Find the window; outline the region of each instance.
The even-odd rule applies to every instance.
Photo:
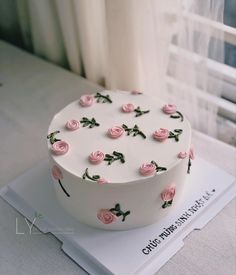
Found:
[[[207,28],[211,28],[215,40],[224,38],[225,44],[225,49],[224,60],[220,61],[215,59],[211,59],[211,55],[207,58],[179,47],[176,42],[176,39],[173,39],[170,49],[170,53],[172,56],[168,72],[167,81],[168,85],[175,87],[184,87],[185,83],[175,78],[172,73],[172,66],[171,62],[186,62],[184,61],[197,63],[202,62],[207,64],[210,80],[210,84],[207,88],[209,92],[211,92],[217,82],[222,81],[221,92],[221,96],[219,97],[211,93],[207,93],[201,91],[201,87],[197,87],[197,93],[199,98],[212,103],[218,107],[217,123],[218,127],[217,137],[221,140],[230,144],[236,146],[236,5],[235,1],[225,0],[224,24],[211,20],[205,18],[199,15],[193,14],[186,12],[185,19],[190,21],[197,25],[197,31],[202,32]]]

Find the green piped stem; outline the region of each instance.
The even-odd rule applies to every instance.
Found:
[[[159,166],[158,165],[155,161],[152,160],[151,163],[155,165],[156,169],[156,172],[165,171],[167,170],[167,168]]]
[[[58,130],[56,131],[55,131],[47,135],[47,139],[49,139],[50,143],[53,144],[57,141],[60,141],[60,139],[55,138],[56,134],[60,133],[60,131]]]
[[[101,102],[102,99],[102,103],[107,103],[105,102],[112,103],[112,101],[109,95],[107,95],[105,96],[99,93],[95,93],[97,94],[94,96],[97,100],[97,102]]]
[[[139,108],[141,107],[139,106],[135,109],[134,110],[136,113],[135,117],[138,117],[144,114],[146,114],[150,112],[150,110],[147,110],[143,111]]]
[[[169,201],[165,201],[162,206],[162,208],[164,208],[168,207],[172,205],[173,200]]]
[[[174,114],[169,117],[176,119],[180,118],[182,123],[184,120],[184,118],[181,112],[177,111],[175,112],[179,115],[176,115]]]
[[[174,129],[174,134],[171,130],[169,133],[168,139],[169,138],[174,138],[177,143],[179,140],[179,135],[181,135],[183,131],[182,129]]]
[[[88,168],[87,167],[82,177],[84,179],[88,178],[89,179],[92,181],[96,181],[100,179],[100,176],[98,175],[90,176],[88,172]]]
[[[109,211],[110,211],[117,216],[117,217],[122,216],[122,222],[124,222],[126,217],[126,216],[130,214],[130,211],[123,212],[120,208],[120,204],[116,204],[114,208],[109,209]]]
[[[68,196],[66,197],[70,197],[70,195],[66,190],[62,184],[60,178],[58,181],[60,186],[65,194]]]
[[[119,152],[115,151],[113,151],[113,155],[107,154],[105,156],[104,161],[108,161],[108,165],[110,165],[115,161],[120,160],[121,163],[125,163],[125,158],[123,154]]]
[[[134,127],[132,128],[128,128],[128,126],[124,124],[123,123],[122,127],[127,133],[127,135],[133,134],[133,136],[135,136],[139,135],[143,137],[145,139],[146,139],[146,135],[139,129],[138,125],[134,125]]]
[[[86,117],[84,117],[80,120],[81,124],[83,124],[83,127],[85,127],[89,126],[89,128],[97,127],[101,125],[98,123],[97,122],[95,119],[96,118],[89,119]]]
[[[188,161],[188,166],[187,173],[190,174],[191,165],[192,165],[190,157]]]

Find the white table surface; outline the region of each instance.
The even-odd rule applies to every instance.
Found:
[[[101,88],[74,74],[46,62],[12,46],[0,40],[0,91],[0,186],[6,184],[26,170],[36,164],[47,156],[46,138],[48,125],[53,115],[68,103],[78,98],[82,93],[95,92]],[[52,234],[29,234],[29,229],[23,218],[19,213],[0,198],[0,274],[9,275],[22,274],[26,275],[41,274],[87,274],[60,250],[60,243]],[[156,274],[161,275],[221,275],[236,274],[236,199],[234,199],[210,222],[200,231],[193,232],[185,239],[185,246]],[[193,132],[193,141],[198,155],[224,169],[228,172],[236,176],[236,149],[202,134]],[[21,232],[26,234],[16,234],[16,219]],[[37,232],[36,227],[33,232]]]

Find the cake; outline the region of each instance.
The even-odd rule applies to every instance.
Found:
[[[104,91],[89,95],[83,95],[77,100],[68,105],[54,116],[49,127],[49,131],[47,136],[50,162],[50,167],[57,199],[63,208],[72,216],[82,223],[98,228],[113,230],[125,230],[144,226],[154,223],[167,215],[181,200],[187,175],[190,171],[191,161],[194,157],[191,145],[191,128],[188,121],[175,105],[162,102],[157,98],[153,98],[139,92],[111,91]]]

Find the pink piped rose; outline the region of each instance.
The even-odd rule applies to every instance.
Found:
[[[166,140],[169,136],[169,130],[163,128],[159,128],[161,129],[155,131],[153,134],[153,138],[161,142]]]
[[[162,191],[161,195],[161,199],[165,202],[172,201],[174,197],[176,192],[176,188],[175,184],[173,184],[171,185]]]
[[[69,145],[64,141],[57,141],[53,143],[51,148],[52,152],[56,155],[63,155],[67,153],[69,149]]]
[[[177,110],[177,109],[176,105],[171,104],[167,104],[163,106],[162,111],[167,114],[174,114]]]
[[[191,147],[189,151],[189,158],[193,160],[195,159],[195,155],[193,147]]]
[[[135,107],[134,106],[133,104],[129,103],[127,104],[123,104],[122,107],[122,111],[126,113],[128,113],[133,112]]]
[[[188,153],[186,152],[179,152],[178,154],[178,158],[183,159],[185,159],[188,155]]]
[[[115,222],[117,220],[117,216],[113,214],[110,210],[106,209],[102,209],[100,210],[99,210],[97,214],[97,218],[103,223],[105,224],[109,224]]]
[[[72,119],[73,120],[68,120],[66,123],[66,127],[67,129],[72,131],[77,130],[80,126],[80,122],[76,120]]]
[[[140,174],[144,176],[148,176],[153,175],[156,171],[156,166],[154,164],[150,163],[144,163],[146,164],[142,164],[139,169]]]
[[[124,129],[122,127],[118,126],[115,126],[113,127],[109,129],[108,128],[107,134],[109,137],[114,139],[118,138],[122,136],[124,132]]]
[[[105,157],[103,152],[99,151],[94,151],[96,152],[92,152],[89,156],[89,161],[93,164],[98,164],[100,163],[104,160],[104,156]]]
[[[55,164],[52,168],[52,173],[53,177],[55,180],[59,180],[63,179],[63,176],[61,171]]]
[[[97,180],[97,183],[101,185],[109,183],[108,182],[105,178],[101,178]]]
[[[94,97],[91,95],[83,95],[80,97],[79,104],[83,107],[87,107],[91,106],[94,102]]]

